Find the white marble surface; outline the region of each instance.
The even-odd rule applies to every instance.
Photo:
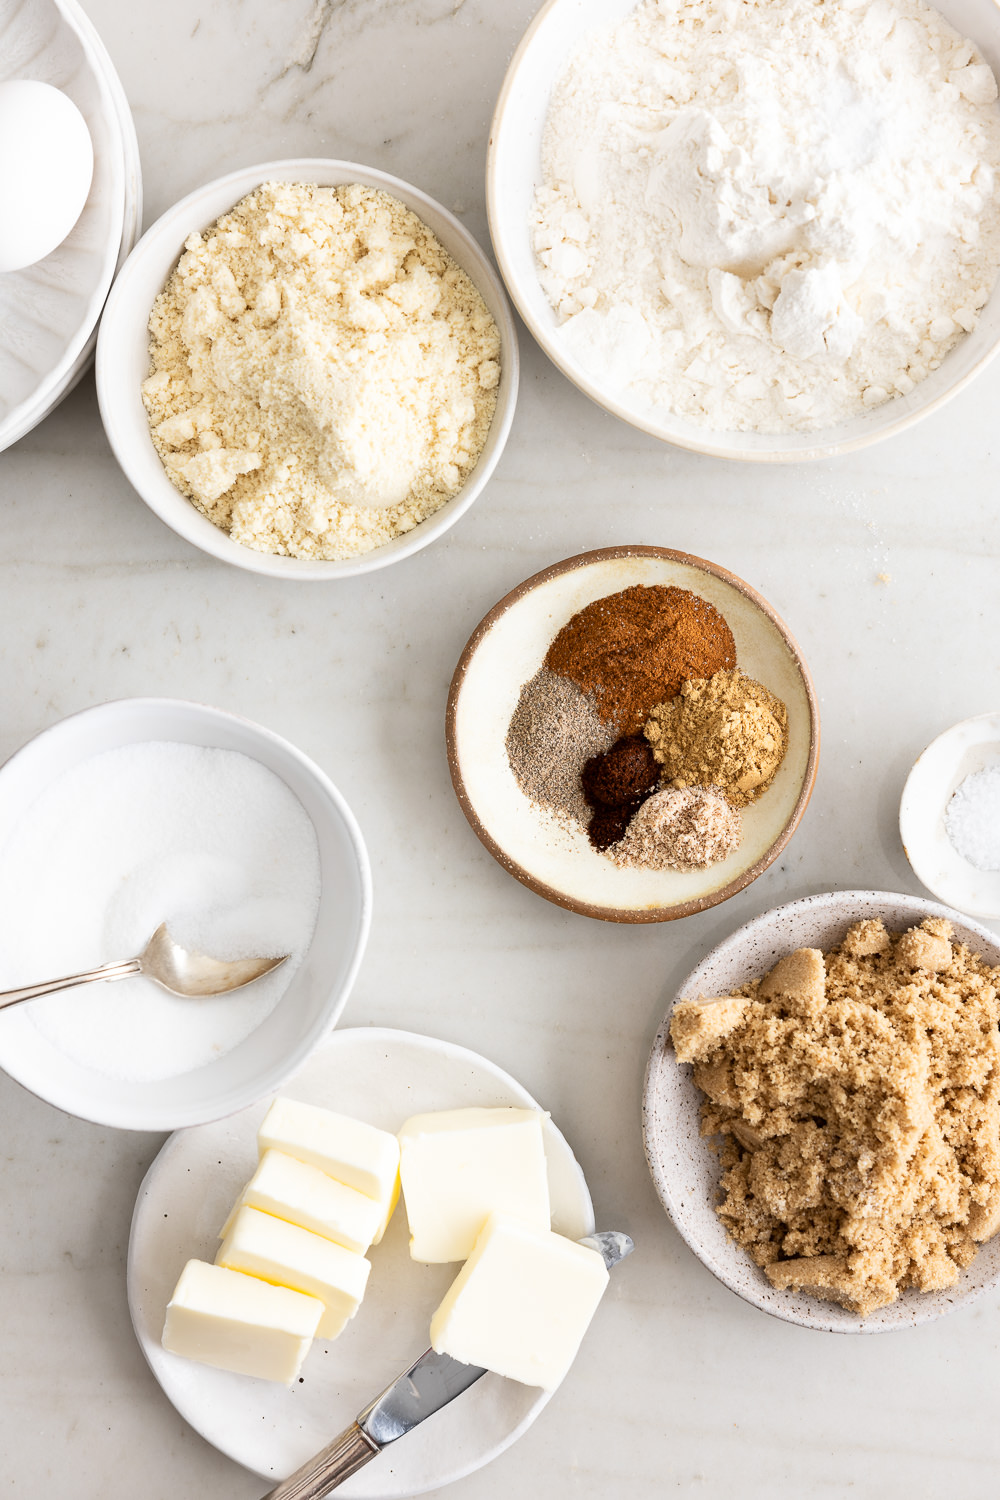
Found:
[[[658,1205],[643,1160],[638,1104],[646,1053],[673,987],[710,945],[748,917],[784,899],[841,885],[920,892],[901,849],[895,817],[904,775],[919,749],[955,719],[998,707],[996,457],[1000,363],[944,411],[904,437],[844,461],[767,471],[699,459],[661,446],[597,411],[524,338],[521,405],[496,480],[445,540],[390,571],[334,586],[279,584],[223,567],[174,538],[129,491],[103,438],[90,378],[39,428],[0,458],[0,757],[72,710],[125,694],[170,694],[205,700],[259,719],[313,754],[345,792],[363,826],[375,868],[376,912],[370,947],[344,1023],[396,1025],[462,1042],[499,1061],[545,1101],[577,1150],[590,1179],[601,1224],[629,1229],[639,1248],[619,1274],[572,1374],[533,1429],[498,1462],[447,1491],[452,1500],[590,1500],[683,1493],[713,1498],[995,1496],[1000,1294],[924,1328],[876,1338],[838,1338],[781,1325],[727,1293],[687,1251]],[[811,665],[822,704],[823,748],[815,796],[783,860],[736,900],[682,924],[637,929],[596,924],[549,906],[505,876],[475,841],[452,795],[442,748],[443,708],[452,667],[472,627],[498,596],[536,568],[588,547],[631,540],[679,547],[718,561],[758,587],[788,621]],[[196,183],[242,164],[283,155],[335,154],[392,171],[439,197],[484,236],[483,155],[493,97],[533,0],[170,1],[89,0],[136,113],[150,219]],[[4,1165],[0,1225],[0,1492],[65,1500],[171,1500],[180,1495],[252,1500],[264,1485],[207,1446],[175,1416],[147,1371],[129,1330],[123,1270],[132,1199],[159,1139],[111,1133],[62,1116],[0,1077]]]

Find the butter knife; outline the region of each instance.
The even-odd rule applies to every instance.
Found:
[[[264,1496],[262,1500],[320,1500],[380,1453],[382,1449],[453,1400],[487,1373],[485,1368],[467,1365],[448,1355],[428,1350],[359,1414],[354,1423],[313,1458]],[[606,1230],[584,1238],[579,1243],[599,1251],[609,1270],[634,1250],[633,1242],[626,1233]]]

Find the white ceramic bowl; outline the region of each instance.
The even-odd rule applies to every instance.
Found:
[[[170,1130],[222,1118],[279,1088],[334,1026],[349,994],[363,954],[370,922],[371,886],[368,858],[360,831],[344,799],[322,771],[291,744],[265,728],[215,708],[177,700],[142,698],[107,703],[64,719],[29,742],[0,768],[0,851],[26,808],[54,779],[89,758],[120,746],[151,741],[167,741],[239,751],[257,760],[280,777],[300,801],[315,826],[319,849],[322,890],[316,928],[308,954],[273,1011],[244,1041],[211,1064],[158,1081],[128,1082],[87,1068],[60,1051],[32,1022],[29,1002],[0,1013],[0,1067],[35,1094],[69,1113],[106,1125],[134,1130]],[[39,980],[50,978],[40,958]]]
[[[484,252],[460,222],[442,206],[412,186],[392,176],[353,163],[317,158],[271,161],[237,171],[195,190],[160,217],[141,239],[119,275],[107,303],[99,334],[96,369],[100,410],[109,441],[129,481],[154,512],[179,535],[216,558],[257,573],[293,580],[331,580],[373,571],[408,557],[441,536],[467,511],[491,477],[511,428],[518,383],[518,353],[514,320],[501,283]],[[357,182],[390,193],[417,214],[476,285],[500,331],[502,372],[494,418],[481,456],[463,488],[430,517],[409,532],[366,554],[341,561],[316,561],[261,553],[237,543],[213,524],[170,482],[152,442],[140,387],[149,371],[148,321],[152,303],[173,270],[189,233],[206,228],[248,193],[267,180],[337,186]]]
[[[958,853],[945,831],[945,813],[951,797],[965,777],[1000,762],[1000,713],[993,712],[959,722],[936,738],[918,757],[904,785],[899,814],[900,832],[906,856],[921,883],[937,897],[963,912],[987,919],[1000,918],[1000,871],[979,870]]]
[[[800,461],[852,451],[901,432],[938,408],[977,375],[1000,349],[1000,289],[996,286],[974,332],[963,339],[913,392],[830,428],[811,433],[769,434],[712,431],[654,409],[642,410],[592,377],[567,351],[559,334],[558,320],[539,283],[529,225],[533,195],[541,180],[541,138],[552,86],[572,54],[590,32],[613,25],[634,9],[637,0],[547,0],[535,17],[512,58],[499,95],[491,127],[487,163],[487,210],[496,258],[511,297],[533,336],[560,370],[597,404],[636,427],[680,447],[722,458],[767,462]],[[964,36],[971,38],[1000,77],[1000,14],[993,0],[939,0],[935,7]]]
[[[723,567],[681,552],[649,545],[601,549],[562,561],[523,582],[495,606],[474,631],[455,670],[447,704],[446,739],[452,780],[463,811],[480,840],[504,869],[541,896],[580,914],[616,922],[637,923],[678,919],[718,904],[746,887],[775,860],[791,837],[808,803],[817,769],[819,749],[818,705],[807,667],[786,625],[762,596]],[[505,752],[508,727],[523,685],[538,672],[551,642],[563,625],[587,603],[635,585],[673,585],[691,590],[718,608],[734,633],[738,667],[777,694],[789,709],[789,745],[783,762],[768,792],[742,812],[743,836],[740,846],[718,864],[696,871],[621,869],[591,846],[583,827],[570,831],[521,793]]]
[[[744,1250],[729,1238],[715,1210],[720,1172],[718,1158],[699,1134],[701,1094],[694,1084],[690,1065],[678,1066],[668,1033],[672,1004],[656,1037],[647,1066],[643,1105],[644,1141],[649,1168],[660,1200],[689,1247],[718,1279],[749,1303],[783,1320],[814,1329],[842,1333],[877,1333],[927,1322],[964,1305],[1000,1281],[1000,1234],[982,1245],[970,1267],[960,1272],[956,1284],[942,1291],[924,1293],[910,1288],[892,1304],[862,1319],[831,1303],[774,1288]],[[994,935],[946,907],[917,897],[872,891],[836,891],[807,897],[761,914],[715,947],[684,981],[675,998],[720,995],[768,972],[778,958],[802,945],[828,949],[840,941],[850,923],[880,916],[890,930],[902,931],[931,915],[951,918],[956,937],[994,966],[1000,964],[1000,945]]]
[[[79,108],[87,124],[94,148],[94,174],[88,198],[78,221],[64,242],[37,264],[0,276],[0,324],[4,331],[0,362],[0,451],[19,439],[49,412],[82,373],[91,352],[96,326],[123,248],[126,213],[126,185],[129,175],[122,118],[110,61],[78,7],[49,0],[0,0],[0,34],[3,38],[0,79],[23,78],[49,83],[63,90]]]

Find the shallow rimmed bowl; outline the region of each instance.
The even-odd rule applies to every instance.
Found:
[[[138,698],[110,702],[73,715],[39,734],[0,767],[0,852],[29,804],[56,778],[91,757],[121,746],[151,741],[166,741],[239,751],[273,771],[297,797],[314,825],[319,847],[321,890],[316,928],[306,956],[272,1013],[240,1045],[203,1067],[161,1080],[131,1082],[85,1067],[59,1050],[32,1022],[30,1001],[0,1013],[0,1066],[26,1088],[60,1109],[103,1125],[136,1130],[171,1130],[222,1118],[280,1088],[335,1025],[346,1002],[363,955],[371,914],[371,879],[366,849],[358,825],[341,794],[318,766],[286,740],[253,722],[208,706],[171,699]],[[49,977],[40,954],[39,980]]]
[[[716,564],[672,549],[637,545],[602,549],[566,559],[525,580],[496,604],[475,629],[458,662],[449,693],[445,726],[449,765],[459,804],[479,839],[505,870],[544,898],[583,915],[618,922],[658,922],[687,916],[728,899],[756,879],[784,849],[804,811],[815,778],[819,749],[819,716],[815,692],[801,652],[781,618],[754,588]],[[723,614],[735,635],[738,666],[781,698],[789,709],[789,747],[775,781],[761,799],[743,812],[743,842],[729,858],[701,872],[622,870],[592,848],[582,827],[572,831],[523,795],[510,768],[504,741],[522,687],[539,670],[552,639],[572,616],[591,601],[635,585],[679,585],[710,601]]]
[[[0,61],[0,80],[29,79],[50,84],[66,93],[86,120],[94,151],[93,176],[85,205],[74,227],[60,245],[36,264],[0,276],[0,324],[4,332],[0,357],[0,451],[19,439],[57,404],[86,364],[93,337],[122,249],[125,225],[127,168],[122,119],[111,81],[112,69],[91,45],[92,28],[74,7],[47,0],[0,0],[0,31],[4,43]]]
[[[877,1333],[928,1322],[963,1305],[1000,1282],[1000,1234],[982,1246],[971,1266],[947,1290],[925,1293],[909,1289],[894,1303],[862,1319],[832,1304],[789,1291],[776,1291],[742,1248],[729,1239],[715,1210],[720,1172],[719,1160],[699,1134],[700,1091],[694,1085],[691,1065],[678,1065],[667,1037],[673,1002],[656,1036],[647,1067],[643,1100],[643,1133],[649,1169],[662,1204],[687,1245],[721,1282],[749,1303],[782,1320],[818,1330],[842,1333]],[[752,920],[716,946],[682,983],[675,999],[724,994],[768,972],[780,957],[803,945],[828,950],[841,940],[852,921],[879,917],[891,931],[904,930],[930,916],[951,919],[957,938],[993,966],[1000,965],[1000,944],[991,932],[944,906],[917,897],[874,891],[839,891],[810,896],[771,910]]]
[[[96,381],[102,419],[115,456],[133,487],[154,513],[181,537],[216,558],[245,569],[288,580],[327,581],[370,572],[406,558],[440,537],[467,511],[490,479],[507,439],[515,407],[518,379],[518,352],[514,320],[501,283],[488,258],[465,227],[440,204],[401,179],[358,164],[320,157],[268,162],[241,169],[196,189],[164,213],[141,238],[116,280],[103,315],[97,346]],[[333,187],[356,183],[382,190],[403,202],[431,229],[457,264],[469,275],[496,322],[501,340],[501,377],[492,425],[477,463],[461,490],[425,521],[386,544],[360,556],[339,561],[308,560],[260,552],[237,543],[205,517],[169,480],[152,442],[140,388],[149,371],[148,321],[152,305],[176,265],[189,233],[204,230],[265,181],[296,182]]]
[[[900,804],[899,822],[904,851],[919,881],[936,896],[963,912],[989,919],[1000,918],[1000,871],[980,870],[967,861],[954,847],[945,829],[945,812],[952,796],[966,776],[1000,763],[1000,712],[992,712],[958,722],[931,742],[917,759],[905,783]]]
[[[487,164],[487,208],[495,255],[508,290],[527,327],[548,357],[577,387],[603,408],[643,431],[682,448],[721,458],[765,462],[803,461],[850,452],[895,435],[934,412],[966,386],[994,358],[1000,348],[1000,286],[995,286],[976,326],[913,391],[837,425],[814,432],[771,434],[711,431],[667,413],[661,408],[643,408],[620,391],[605,387],[571,356],[561,337],[557,317],[539,283],[529,224],[534,192],[541,182],[541,139],[553,85],[573,53],[590,32],[616,24],[635,8],[636,0],[547,0],[535,17],[514,53],[500,91],[490,131]],[[963,37],[970,37],[1000,77],[1000,14],[993,0],[939,0],[936,7]]]

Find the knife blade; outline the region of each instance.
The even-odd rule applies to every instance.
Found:
[[[445,1354],[437,1354],[431,1349],[427,1351],[360,1412],[354,1423],[313,1458],[264,1496],[262,1500],[320,1500],[380,1453],[382,1449],[452,1401],[487,1373],[485,1368],[466,1365]],[[578,1242],[599,1252],[609,1270],[634,1250],[632,1239],[621,1231],[604,1231],[585,1237]]]

